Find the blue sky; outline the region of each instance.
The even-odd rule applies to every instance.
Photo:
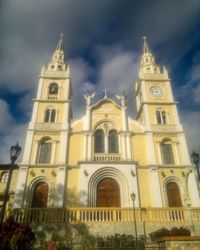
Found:
[[[83,94],[88,90],[94,90],[98,93],[96,99],[100,98],[103,94],[101,90],[105,87],[109,89],[111,98],[124,90],[128,96],[129,113],[134,119],[135,115],[135,101],[133,95],[134,83],[138,76],[138,65],[142,50],[142,36],[148,36],[148,43],[159,65],[165,65],[170,75],[175,98],[179,103],[179,113],[186,132],[190,153],[193,149],[200,150],[200,133],[199,129],[200,119],[200,29],[200,2],[196,0],[151,0],[136,1],[131,0],[24,0],[12,1],[2,1],[0,7],[0,98],[0,162],[9,162],[9,148],[18,140],[23,147],[26,129],[32,110],[32,98],[35,98],[38,82],[38,75],[43,64],[47,64],[56,46],[60,32],[64,34],[66,56],[72,70],[73,98],[73,112],[75,118],[82,115],[84,103]]]

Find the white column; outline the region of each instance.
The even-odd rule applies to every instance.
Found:
[[[84,138],[83,149],[83,159],[84,161],[87,160],[87,149],[88,139],[88,135],[86,134],[84,134]]]
[[[131,148],[130,139],[130,135],[128,134],[126,135],[126,139],[127,153],[127,159],[130,160],[131,160]]]
[[[123,134],[121,134],[122,149],[122,156],[123,160],[127,160],[126,146],[126,144],[125,135]]]
[[[43,78],[40,78],[39,81],[37,95],[36,99],[37,98],[38,99],[42,99],[42,90],[43,82]]]
[[[52,202],[54,203],[56,207],[62,207],[64,204],[65,196],[64,198],[65,192],[65,190],[66,186],[65,188],[66,183],[65,185],[66,173],[66,168],[64,167],[59,167],[57,172],[55,173],[57,174],[56,179],[56,200]]]
[[[92,135],[91,132],[88,136],[88,160],[92,160]]]
[[[160,142],[156,142],[157,149],[158,159],[158,164],[162,164],[162,160],[160,146]]]
[[[178,153],[177,146],[177,142],[173,142],[172,144],[173,146],[175,158],[175,164],[179,165],[180,163],[179,154]]]
[[[30,131],[28,130],[27,132],[25,145],[24,149],[23,158],[23,163],[27,163],[26,164],[30,162],[31,151],[33,139],[34,131]]]
[[[57,141],[53,141],[52,144],[52,148],[51,155],[50,164],[54,164],[55,162],[56,149],[56,145]]]
[[[152,202],[152,206],[155,207],[162,207],[162,200],[161,193],[161,189],[159,181],[158,171],[157,168],[151,168],[150,171],[150,180],[151,186]]]
[[[179,133],[179,138],[180,144],[182,148],[182,162],[183,160],[182,164],[191,165],[191,164],[190,160],[187,146],[186,142],[185,135],[186,134],[182,133],[180,135]]]
[[[150,121],[148,107],[145,103],[143,107],[144,113],[144,120],[145,124],[145,128],[148,132],[151,128],[150,127]]]
[[[18,175],[16,187],[15,192],[15,196],[13,206],[13,208],[19,208],[23,207],[23,200],[26,184],[26,180],[28,171],[28,167],[20,167]]]
[[[153,139],[152,133],[146,133],[147,143],[147,151],[149,155],[149,164],[156,164],[155,156],[155,152],[154,148]]]
[[[122,129],[123,131],[127,131],[128,127],[127,120],[126,111],[126,107],[122,107]]]
[[[189,173],[188,178],[188,192],[190,196],[191,202],[192,207],[200,207],[200,200],[198,188],[197,183],[195,176],[194,171],[193,171]]]
[[[62,123],[62,129],[63,129],[67,130],[69,125],[69,121],[70,119],[69,120],[70,115],[69,111],[70,113],[70,107],[68,102],[65,102],[64,105],[64,111]]]
[[[33,109],[31,121],[30,121],[28,129],[29,128],[30,129],[34,129],[35,127],[35,125],[37,118],[38,107],[39,105],[38,101],[35,101],[33,105]]]
[[[142,100],[140,100],[144,102],[147,101],[146,91],[145,84],[146,86],[145,81],[141,81],[141,85],[142,95]]]
[[[109,134],[105,133],[104,139],[105,151],[106,155],[107,154],[109,149],[108,140],[108,135]]]
[[[36,139],[35,144],[33,155],[33,162],[34,164],[37,163],[38,152],[39,148],[39,140],[37,140]]]
[[[85,122],[85,126],[84,130],[91,130],[91,107],[86,107],[86,115],[85,119],[86,117]]]
[[[67,152],[68,144],[68,131],[62,131],[60,137],[61,135],[60,144],[60,150],[59,159],[59,163],[64,164],[66,163]]]

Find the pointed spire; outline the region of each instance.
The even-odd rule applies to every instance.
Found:
[[[141,58],[140,69],[140,73],[138,73],[142,76],[144,74],[155,74],[160,73],[160,68],[155,62],[154,57],[149,48],[147,43],[147,39],[144,35],[143,40],[144,40],[143,47],[143,53]]]
[[[48,69],[52,71],[65,71],[67,67],[67,64],[65,59],[64,48],[64,43],[63,34],[60,34],[59,42],[58,43],[54,52],[52,56],[52,58],[49,64]]]
[[[56,50],[64,50],[64,43],[63,36],[64,36],[62,32],[60,35],[60,39],[56,48]]]
[[[144,42],[143,47],[143,54],[149,53],[150,55],[151,53],[146,40],[147,40],[147,38],[145,35],[143,38]]]

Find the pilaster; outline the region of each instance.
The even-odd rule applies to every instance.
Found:
[[[161,189],[160,185],[159,180],[158,170],[157,167],[151,167],[150,170],[150,174],[149,172],[150,176],[151,189],[152,199],[152,207],[162,207],[162,202]]]

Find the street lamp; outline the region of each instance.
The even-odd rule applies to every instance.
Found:
[[[133,213],[134,223],[135,231],[136,245],[137,247],[137,228],[136,217],[135,208],[135,204],[136,194],[133,192],[132,191],[131,198],[133,202]]]
[[[6,206],[9,199],[9,193],[10,185],[12,177],[12,174],[14,167],[15,162],[19,156],[21,152],[21,148],[17,141],[17,144],[11,147],[10,150],[10,158],[11,162],[9,166],[9,169],[8,178],[4,195],[3,205],[2,206],[1,213],[0,224],[2,224],[3,223],[6,209]]]
[[[197,153],[193,150],[192,155],[191,153],[192,160],[193,158],[193,163],[195,164],[197,171],[198,175],[198,179],[200,182],[200,178],[199,165],[198,167],[199,161],[199,154]]]

